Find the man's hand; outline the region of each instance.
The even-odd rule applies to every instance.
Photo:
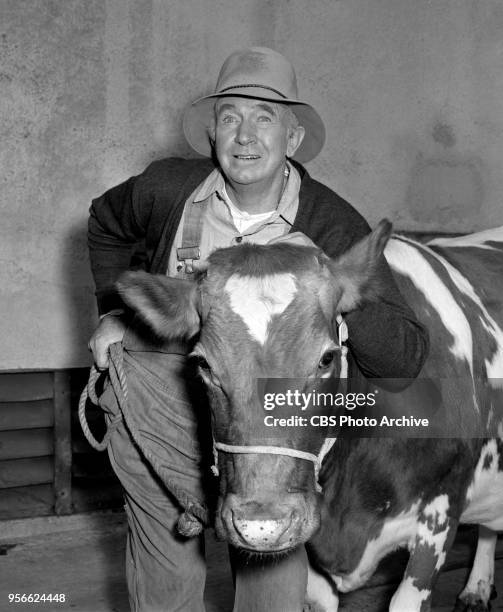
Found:
[[[92,353],[96,367],[100,370],[108,369],[109,363],[109,355],[108,350],[110,345],[122,341],[126,330],[126,325],[119,316],[111,314],[102,318],[99,325],[92,336],[89,341],[88,346]]]

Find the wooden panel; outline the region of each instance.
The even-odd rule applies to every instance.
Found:
[[[119,508],[122,504],[122,489],[112,470],[106,453],[96,453],[84,439],[77,417],[78,399],[90,373],[87,367],[70,371],[54,372],[0,374],[0,519],[18,518],[110,508]],[[89,407],[87,415],[96,436],[101,438],[104,432],[104,422],[102,409]],[[72,429],[74,438],[75,467],[72,482],[70,478],[72,465],[71,446],[71,433]],[[57,509],[55,502],[57,492],[63,492],[59,499]],[[56,486],[56,455],[59,481]]]
[[[54,494],[52,484],[41,485],[4,489],[0,493],[0,520],[15,519],[36,516],[46,516],[54,513]]]
[[[123,489],[117,480],[105,484],[87,483],[83,486],[79,483],[74,481],[72,493],[73,501],[73,507],[75,512],[85,512],[93,510],[109,508],[119,508],[124,504],[123,493]]]
[[[58,515],[71,513],[71,466],[72,462],[71,437],[70,373],[65,371],[55,371],[54,376],[54,447],[55,451],[54,466],[55,511]]]
[[[49,399],[30,402],[12,402],[10,403],[0,402],[0,431],[7,430],[27,429],[36,428],[52,427],[54,422],[53,400]],[[2,378],[0,374],[0,387]]]
[[[54,454],[54,448],[53,431],[51,427],[46,429],[37,429],[6,431],[0,431],[0,461],[8,459],[15,459],[33,457],[40,457]]]
[[[21,402],[37,400],[49,399],[53,397],[53,374],[50,372],[32,372],[28,373],[12,373],[0,375],[0,402]]]
[[[5,488],[26,486],[27,485],[45,484],[54,482],[54,462],[52,457],[39,457],[37,458],[10,460],[0,462],[0,489]]]

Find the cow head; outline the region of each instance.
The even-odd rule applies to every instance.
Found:
[[[209,256],[207,269],[193,282],[142,273],[125,273],[118,285],[123,299],[158,336],[164,339],[188,338],[193,340],[192,358],[196,359],[210,398],[214,439],[220,443],[241,446],[259,445],[281,446],[317,454],[324,443],[324,430],[311,427],[292,428],[287,439],[284,434],[273,427],[267,440],[258,439],[252,420],[265,414],[257,379],[296,378],[312,386],[314,379],[338,375],[339,361],[335,319],[337,314],[351,311],[366,301],[376,299],[380,292],[376,269],[392,227],[384,220],[374,231],[337,260],[330,260],[318,248],[284,243],[261,246],[248,244],[217,250]],[[288,550],[309,539],[319,526],[319,504],[312,462],[289,456],[219,451],[220,493],[216,521],[217,534],[237,547],[263,553]]]

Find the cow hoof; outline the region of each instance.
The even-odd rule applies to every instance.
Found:
[[[491,610],[491,606],[490,602],[484,602],[478,594],[471,593],[457,599],[453,612],[488,612]],[[492,586],[490,600],[496,599],[496,592],[494,586]]]

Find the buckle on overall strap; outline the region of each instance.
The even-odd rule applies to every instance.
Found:
[[[177,248],[177,260],[183,262],[184,266],[184,271],[189,274],[194,272],[193,262],[200,259],[200,246],[193,246],[191,247],[183,247]]]

